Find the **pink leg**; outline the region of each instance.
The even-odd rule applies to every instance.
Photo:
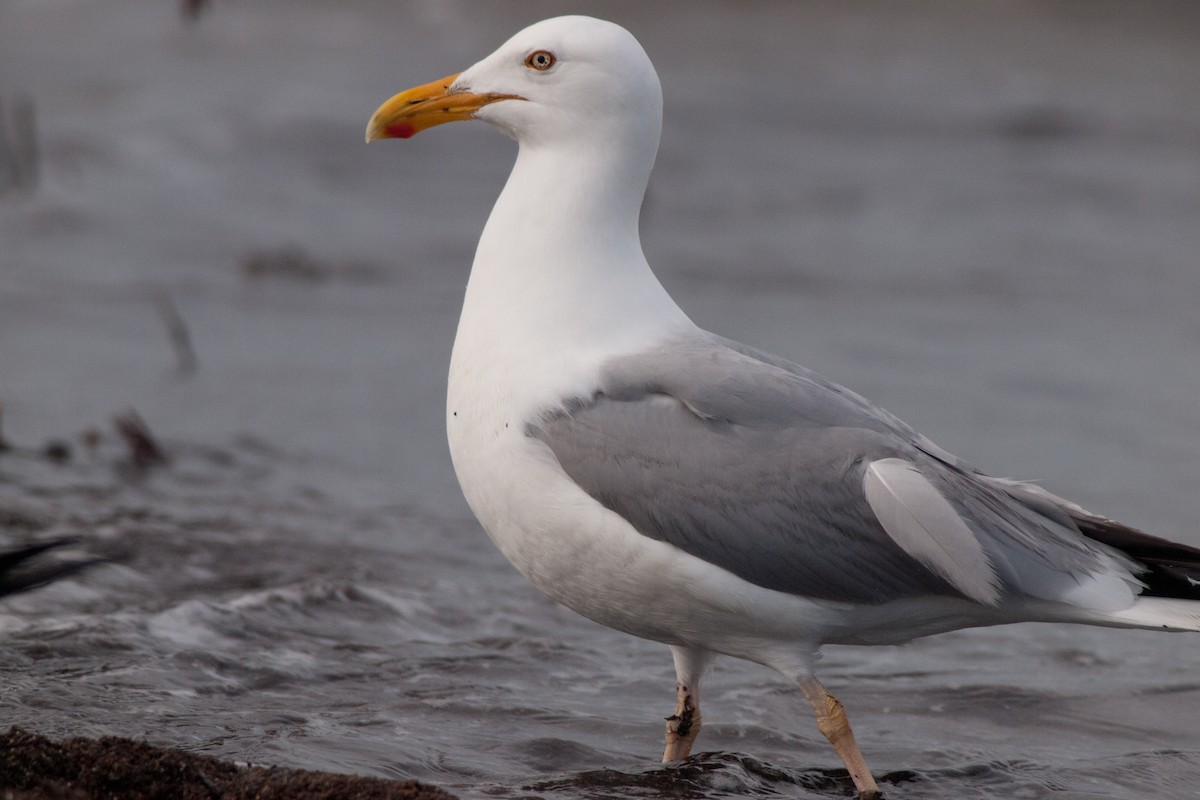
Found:
[[[815,677],[797,678],[798,685],[815,710],[818,729],[828,739],[842,759],[858,791],[860,800],[869,800],[880,797],[878,787],[858,747],[841,702],[826,690]]]
[[[666,719],[666,744],[663,757],[663,763],[683,760],[688,756],[701,727],[701,719],[698,694],[700,678],[713,657],[710,652],[674,646],[671,646],[677,677],[677,700],[674,714]]]

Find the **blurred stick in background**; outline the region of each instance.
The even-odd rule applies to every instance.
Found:
[[[178,373],[185,377],[195,373],[197,366],[197,359],[186,323],[166,290],[156,289],[153,293],[155,304],[167,331],[176,359]]]
[[[0,195],[10,192],[32,193],[38,184],[40,176],[40,157],[37,140],[35,104],[31,98],[22,94],[17,94],[6,109],[5,101],[0,97]]]
[[[3,431],[3,403],[0,401],[0,453],[11,449],[11,446],[5,438]]]

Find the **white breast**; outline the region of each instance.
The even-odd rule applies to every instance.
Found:
[[[476,253],[451,361],[447,410],[448,439],[455,470],[469,505],[497,546],[527,579],[557,601],[602,624],[643,637],[755,658],[768,641],[785,642],[788,653],[799,651],[821,626],[811,622],[828,614],[823,605],[749,584],[728,572],[642,534],[573,484],[546,446],[525,434],[527,424],[575,399],[593,395],[603,363],[614,356],[642,352],[665,340],[697,330],[664,290],[645,261],[637,231],[637,216],[655,141],[648,142],[649,158],[610,149],[521,147],[516,166],[489,219]]]

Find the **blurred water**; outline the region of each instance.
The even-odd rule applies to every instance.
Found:
[[[544,600],[506,565],[470,518],[449,471],[442,430],[444,372],[473,243],[511,163],[512,144],[481,126],[452,126],[404,143],[361,146],[365,117],[393,91],[466,67],[528,21],[578,9],[623,22],[641,38],[664,78],[667,124],[643,227],[648,256],[680,303],[705,327],[795,358],[880,402],[947,447],[993,473],[1033,478],[1088,507],[1163,535],[1200,544],[1200,104],[1200,7],[1189,3],[866,4],[333,2],[220,3],[190,27],[168,3],[104,2],[0,4],[0,118],[19,94],[35,101],[42,159],[37,189],[0,195],[0,399],[6,437],[21,446],[68,438],[76,457],[59,467],[26,450],[0,455],[0,537],[80,532],[129,558],[0,607],[0,719],[48,734],[123,734],[251,761],[435,780],[468,797],[840,796],[849,786],[797,694],[763,668],[722,661],[707,682],[702,755],[672,770],[654,764],[674,684],[666,648],[605,631]],[[1193,797],[1200,775],[1194,638],[1073,628],[1023,626],[945,635],[900,648],[830,648],[822,672],[848,708],[864,751],[892,798]],[[168,443],[172,464],[143,474],[129,468],[107,419],[132,405]],[[186,322],[199,367],[181,375],[161,314],[169,306]],[[77,438],[90,425],[104,434],[92,453]]]

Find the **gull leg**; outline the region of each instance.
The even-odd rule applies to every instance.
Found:
[[[826,690],[816,678],[811,676],[797,679],[797,684],[816,712],[817,725],[819,730],[831,743],[845,764],[862,800],[867,800],[880,797],[878,787],[858,747],[841,702]]]
[[[666,744],[663,757],[663,763],[682,760],[687,757],[700,730],[701,722],[698,691],[701,676],[713,658],[713,654],[707,651],[671,645],[671,649],[677,676],[675,713],[666,718]]]

